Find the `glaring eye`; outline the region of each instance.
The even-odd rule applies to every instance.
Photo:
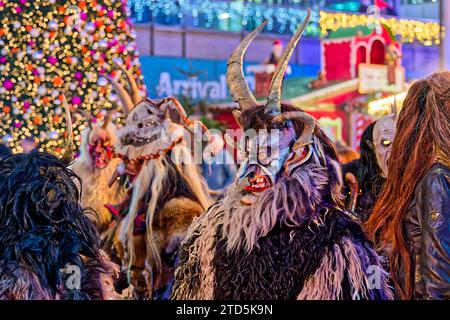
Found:
[[[145,123],[146,126],[148,127],[152,127],[156,126],[156,122],[153,120],[147,120]]]
[[[391,145],[392,142],[389,140],[384,140],[383,138],[382,143],[382,145],[386,147],[390,145]]]

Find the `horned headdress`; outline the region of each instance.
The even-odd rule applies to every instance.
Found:
[[[199,215],[210,206],[210,200],[206,186],[194,161],[190,142],[196,123],[201,124],[200,133],[206,130],[200,121],[196,122],[189,119],[182,106],[175,97],[170,97],[159,99],[142,98],[139,92],[137,83],[130,71],[119,65],[127,81],[129,91],[114,78],[108,78],[121,101],[126,118],[126,125],[119,130],[119,141],[114,147],[115,156],[123,160],[123,164],[112,177],[111,182],[116,181],[118,176],[125,173],[127,184],[133,187],[131,197],[118,206],[125,209],[124,217],[119,221],[110,241],[112,249],[122,261],[137,296],[150,298],[158,290],[163,290],[170,278],[165,271],[171,263],[168,253],[176,248],[177,244],[194,217]],[[172,223],[162,224],[158,221],[167,221],[169,215]]]
[[[300,120],[304,125],[303,133],[297,140],[294,145],[293,150],[300,148],[311,141],[311,137],[313,133],[315,125],[314,118],[302,111],[294,111],[282,113],[281,107],[283,78],[287,66],[297,44],[309,21],[311,12],[309,9],[307,15],[304,21],[299,27],[289,42],[283,54],[280,59],[273,76],[265,105],[265,114],[270,117],[272,123],[281,123],[290,120]],[[257,28],[246,36],[230,57],[228,61],[228,68],[226,76],[228,86],[231,94],[234,100],[239,106],[239,110],[233,111],[238,123],[242,126],[240,118],[241,113],[245,111],[259,106],[260,104],[255,98],[246,82],[243,71],[243,61],[245,53],[249,45],[266,25],[268,21],[268,19]]]

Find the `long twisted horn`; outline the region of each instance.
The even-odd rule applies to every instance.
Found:
[[[311,13],[309,8],[305,19],[293,36],[289,42],[281,57],[279,61],[272,80],[267,99],[266,109],[266,113],[270,113],[272,112],[279,113],[281,110],[281,99],[282,83],[285,71],[288,64],[296,46],[299,40],[309,21]]]
[[[135,105],[141,101],[142,99],[139,92],[138,86],[135,79],[131,73],[126,69],[124,65],[120,64],[119,65],[120,69],[124,72],[127,78],[128,83],[130,87],[131,93],[131,97],[134,105]]]
[[[61,100],[63,107],[65,110],[65,115],[67,130],[66,144],[67,144],[63,158],[68,162],[70,162],[73,158],[74,146],[74,142],[73,129],[70,108],[64,95],[63,95]]]
[[[126,114],[130,114],[129,113],[132,109],[134,105],[132,100],[130,96],[119,82],[114,79],[110,77],[106,77],[112,85],[115,91],[119,97],[121,101],[123,109],[125,113]]]
[[[265,26],[268,22],[268,19],[245,37],[235,50],[229,59],[227,65],[227,69],[226,78],[230,93],[235,101],[239,105],[242,110],[252,108],[258,105],[257,101],[249,88],[244,76],[243,69],[243,59],[248,46],[257,35]]]
[[[288,120],[300,120],[304,124],[304,128],[300,137],[296,141],[293,147],[294,150],[303,146],[311,142],[315,126],[315,122],[314,118],[310,115],[302,111],[291,111],[289,112],[285,112],[275,116],[270,120],[274,123],[282,123]]]
[[[397,108],[397,104],[396,95],[394,95],[393,98],[393,104],[391,106],[391,113],[393,113],[396,117],[398,113]]]

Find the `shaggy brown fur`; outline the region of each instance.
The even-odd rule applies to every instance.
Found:
[[[166,155],[164,160],[166,164],[162,183],[159,187],[161,191],[158,195],[151,226],[152,230],[151,244],[145,233],[133,233],[132,237],[133,255],[132,263],[129,267],[129,277],[137,298],[167,298],[169,294],[174,271],[175,252],[184,236],[193,219],[205,211],[189,187],[186,181],[180,177],[180,172],[170,159],[170,155]],[[111,251],[117,261],[130,261],[124,241],[120,238],[127,226],[126,219],[118,221],[107,242],[105,248]],[[147,204],[152,194],[150,188],[144,198]],[[158,259],[154,258],[155,253],[151,252],[153,245],[156,249],[156,255]]]

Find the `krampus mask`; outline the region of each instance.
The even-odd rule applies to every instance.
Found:
[[[388,162],[392,145],[395,135],[397,118],[395,113],[393,114],[386,115],[376,121],[373,131],[373,147],[376,157],[379,168],[380,167],[383,177],[386,177],[388,172]]]
[[[195,123],[189,120],[179,102],[174,98],[154,100],[140,98],[135,81],[128,71],[124,70],[131,91],[131,95],[114,79],[110,79],[120,98],[127,113],[126,125],[119,131],[119,140],[115,148],[115,155],[123,160],[123,166],[114,177],[124,174],[132,191],[128,200],[121,206],[123,214],[115,234],[112,246],[121,260],[135,289],[136,297],[141,298],[159,297],[156,292],[161,293],[170,287],[173,271],[173,255],[193,218],[207,209],[210,203],[206,185],[194,161],[191,149],[191,134]],[[200,134],[203,126],[199,126]]]
[[[193,222],[181,246],[172,297],[176,299],[303,299],[372,299],[389,297],[385,272],[380,267],[378,256],[365,239],[361,229],[343,209],[341,193],[342,177],[333,145],[316,124],[313,118],[304,112],[281,102],[281,89],[284,72],[296,45],[308,22],[309,12],[306,20],[297,30],[280,59],[274,74],[266,103],[261,104],[254,98],[245,81],[242,68],[244,54],[249,44],[267,23],[264,23],[246,37],[232,55],[228,62],[227,80],[230,91],[239,108],[235,113],[238,122],[246,132],[239,143],[244,160],[235,183],[228,190],[224,199],[211,207],[208,211]],[[371,287],[369,276],[371,266],[376,270],[380,285],[375,289]]]
[[[87,151],[93,168],[102,169],[106,167],[113,158],[113,153],[112,148],[115,143],[117,138],[116,127],[111,121],[109,115],[106,115],[101,123],[92,119],[88,119],[88,127],[85,131],[83,138],[83,149],[88,149],[81,152]]]
[[[82,188],[81,202],[83,206],[90,207],[96,211],[97,215],[92,217],[100,232],[106,231],[111,221],[111,212],[104,206],[110,204],[115,204],[123,201],[126,195],[126,191],[122,184],[118,183],[111,187],[109,185],[110,180],[117,167],[121,162],[120,159],[113,159],[113,145],[117,143],[117,129],[110,116],[106,115],[102,121],[94,121],[91,116],[82,113],[87,123],[86,127],[83,131],[79,158],[69,167],[81,178]]]

